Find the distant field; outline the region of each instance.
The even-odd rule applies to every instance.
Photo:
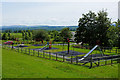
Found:
[[[22,38],[22,33],[11,33],[11,36],[15,36],[15,38]],[[3,36],[3,33],[2,34]]]
[[[11,33],[11,37],[12,35],[15,36],[17,38],[22,38],[22,33]]]
[[[37,57],[36,56],[32,56],[20,53],[10,50],[2,49],[2,64],[3,70],[2,70],[3,72],[2,77],[5,78],[117,78],[118,76],[118,64],[115,64],[111,66],[111,65],[102,66],[90,69],[88,67],[75,65],[74,64],[70,64],[56,61],[46,59]]]

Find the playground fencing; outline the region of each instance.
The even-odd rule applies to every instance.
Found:
[[[43,50],[43,51],[33,49],[27,48],[17,47],[13,47],[10,45],[2,45],[2,48],[4,48],[9,50],[13,50],[19,53],[27,54],[28,55],[35,56],[47,59],[49,59],[57,61],[64,62],[72,64],[80,65],[81,66],[85,66],[90,68],[95,67],[106,65],[110,65],[118,63],[120,63],[120,57],[119,53],[118,52],[119,50],[120,49],[115,50],[117,49],[113,50],[118,53],[118,54],[116,55],[107,56],[99,57],[92,57],[92,56],[87,59],[89,60],[81,61],[78,60],[82,57],[78,55],[76,56],[72,56],[74,55],[67,56],[63,54],[64,55],[59,55],[58,53],[54,53]],[[112,50],[111,51],[112,53]]]

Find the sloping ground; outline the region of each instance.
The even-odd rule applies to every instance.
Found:
[[[2,77],[2,49],[0,45],[0,80]],[[0,40],[0,42],[1,42],[1,41]]]
[[[3,71],[2,76],[4,78],[117,78],[118,76],[118,64],[115,64],[111,66],[111,65],[102,66],[90,69],[88,67],[80,66],[72,64],[64,63],[56,61],[46,59],[37,57],[15,52],[15,51],[10,50],[2,49],[2,67]]]

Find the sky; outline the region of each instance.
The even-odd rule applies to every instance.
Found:
[[[17,2],[13,0],[10,2],[6,0],[2,1],[2,25],[30,25],[28,26],[35,25],[67,25],[65,26],[74,25],[78,25],[78,21],[82,16],[82,14],[88,13],[90,10],[96,13],[103,9],[106,10],[107,8],[108,16],[108,17],[112,19],[112,21],[116,21],[118,18],[118,3],[117,1],[111,2],[97,2],[93,1],[89,2],[74,2],[68,1],[64,2],[48,1],[33,2],[28,1],[24,2],[25,1]]]

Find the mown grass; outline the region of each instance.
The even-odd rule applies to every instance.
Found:
[[[2,66],[3,68],[2,73],[3,71],[2,77],[5,78],[117,78],[118,76],[118,64],[115,64],[111,66],[111,65],[102,66],[90,69],[88,67],[80,66],[72,64],[65,63],[51,60],[28,55],[16,52],[12,50],[10,50],[2,49]]]

